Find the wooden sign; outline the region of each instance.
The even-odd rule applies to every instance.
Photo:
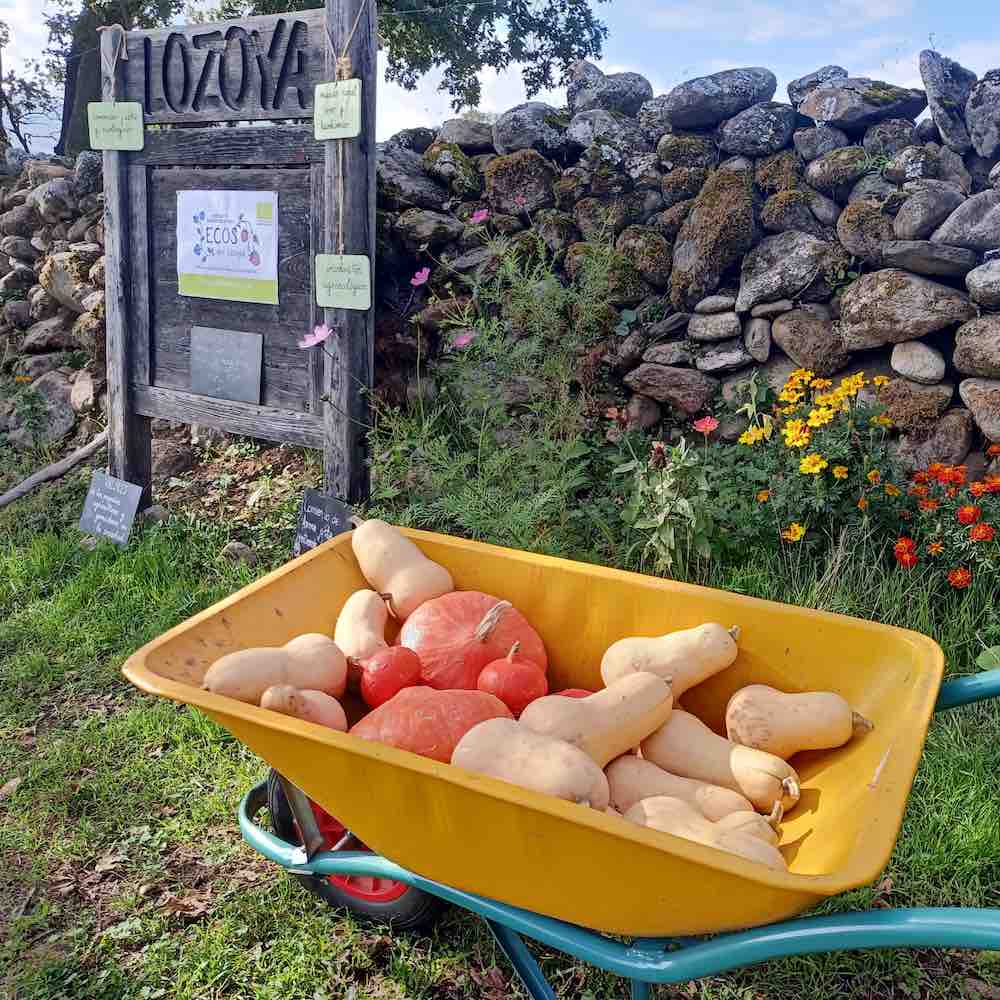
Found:
[[[126,546],[143,491],[142,487],[94,470],[78,529],[83,533],[107,538],[120,546]]]
[[[371,308],[371,287],[369,258],[361,255],[318,254],[316,258],[316,293],[318,305],[334,309],[367,310]]]
[[[91,102],[87,104],[88,114],[89,138],[91,148],[95,150],[126,150],[135,151],[142,150],[144,145],[144,131],[142,107],[139,102]]]
[[[361,133],[361,80],[353,79],[320,84],[316,86],[314,94],[314,137],[322,141],[355,138]]]
[[[337,499],[314,489],[307,488],[304,492],[299,512],[296,536],[293,549],[293,555],[298,556],[343,532],[351,530],[353,526],[350,519],[354,512],[348,505]]]
[[[263,336],[258,334],[199,327],[193,327],[191,333],[190,360],[191,392],[216,398],[260,404],[261,389]]]

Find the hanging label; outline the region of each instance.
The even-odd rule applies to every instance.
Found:
[[[137,151],[142,150],[144,145],[144,129],[142,105],[137,102],[91,102],[87,104],[88,112],[89,138],[91,148],[95,150],[114,150]]]
[[[318,140],[329,140],[353,138],[359,135],[361,130],[361,79],[351,79],[319,84],[314,89],[314,137]]]
[[[371,308],[370,262],[367,256],[359,255],[318,254],[315,259],[316,267],[316,300],[318,305],[327,308],[366,310]]]

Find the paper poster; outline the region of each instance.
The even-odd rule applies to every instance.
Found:
[[[361,79],[346,80],[319,84],[314,88],[314,137],[318,140],[327,140],[351,138],[359,136],[361,128]]]
[[[179,293],[186,296],[244,302],[278,304],[277,258],[278,238],[278,197],[275,191],[179,191],[177,195],[177,260]]]
[[[135,151],[142,150],[144,145],[144,129],[142,105],[137,102],[91,102],[87,104],[90,147],[95,150],[122,150]]]
[[[318,254],[316,258],[316,301],[319,306],[330,308],[364,310],[371,308],[370,262],[366,255],[348,255]]]

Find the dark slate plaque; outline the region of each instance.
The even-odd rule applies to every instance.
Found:
[[[105,537],[123,547],[127,542],[142,493],[141,487],[95,470],[91,482],[79,523],[80,532]]]
[[[350,520],[353,512],[350,506],[335,498],[308,487],[304,492],[300,508],[293,555],[298,556],[343,532],[351,530],[353,526]]]
[[[191,333],[190,362],[191,392],[199,395],[257,404],[261,402],[262,334],[197,327],[193,327]]]

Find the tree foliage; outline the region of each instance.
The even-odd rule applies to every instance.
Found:
[[[588,0],[412,0],[385,0],[378,5],[380,42],[388,57],[387,78],[413,90],[421,76],[434,68],[444,68],[440,89],[451,95],[454,109],[477,106],[481,96],[480,71],[487,68],[502,72],[519,64],[528,96],[560,83],[568,67],[580,58],[599,57],[607,29],[595,16]],[[249,14],[268,14],[322,7],[322,0],[222,0],[218,16],[229,19]]]

